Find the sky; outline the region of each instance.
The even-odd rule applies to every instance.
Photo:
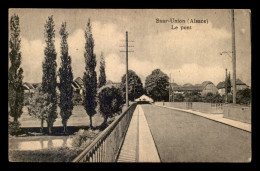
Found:
[[[24,82],[37,83],[41,82],[42,76],[42,64],[44,57],[44,49],[46,46],[44,39],[44,25],[48,17],[53,15],[55,26],[55,46],[57,54],[57,59],[58,69],[60,66],[60,39],[59,30],[62,22],[67,22],[69,53],[72,59],[72,67],[74,78],[83,77],[84,67],[84,52],[85,40],[84,33],[89,17],[92,24],[92,31],[95,45],[94,49],[97,59],[97,64],[96,71],[99,76],[99,64],[101,52],[103,52],[105,57],[107,81],[120,82],[123,75],[126,71],[126,54],[119,51],[124,51],[125,39],[126,30],[128,33],[128,39],[135,42],[129,42],[129,50],[135,51],[128,54],[129,69],[134,70],[141,79],[144,85],[147,76],[155,69],[159,68],[166,74],[171,77],[171,81],[181,85],[186,83],[199,84],[205,81],[211,81],[216,85],[225,79],[225,67],[230,72],[232,77],[232,64],[231,53],[220,55],[223,51],[232,52],[231,10],[227,9],[9,9],[9,23],[11,17],[14,13],[18,15],[20,19],[22,64],[24,72]],[[250,21],[250,10],[246,9],[235,9],[236,78],[237,77],[251,87],[251,44]],[[185,23],[156,23],[156,19],[166,20],[172,18],[179,20],[185,20]],[[192,19],[199,20],[206,20],[208,23],[186,23]],[[192,27],[188,30],[181,30],[181,26]],[[170,29],[175,27],[178,26],[178,29]]]

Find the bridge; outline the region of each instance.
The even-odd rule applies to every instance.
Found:
[[[207,114],[199,112],[149,104],[138,104],[134,103],[116,120],[103,131],[80,155],[73,160],[73,162],[251,162],[251,125],[230,119],[222,118],[217,114]]]

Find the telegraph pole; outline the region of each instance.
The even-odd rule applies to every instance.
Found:
[[[134,79],[134,102],[135,100],[135,84],[136,80],[135,82],[135,76]]]
[[[128,33],[126,30],[126,106],[128,107],[129,106],[128,95]]]
[[[170,74],[169,87],[169,103],[171,100],[171,94],[170,90],[171,86],[171,72]]]
[[[172,100],[174,103],[174,91],[172,86]],[[173,79],[173,84],[174,82],[174,77]]]
[[[234,9],[232,9],[231,12],[232,16],[232,20],[231,24],[232,28],[232,53],[233,51],[232,55],[232,59],[233,73],[233,104],[236,104],[236,55],[235,40],[235,25],[234,21],[235,23],[234,18]]]
[[[128,52],[135,52],[133,51],[129,51],[128,48],[129,47],[135,47],[133,46],[128,46],[128,42],[134,42],[132,41],[128,41],[128,33],[126,30],[126,37],[125,44],[126,42],[125,48],[126,46],[126,51],[119,51],[122,52],[126,52],[126,107],[129,107],[128,92]],[[119,47],[123,47],[125,46],[121,46]]]
[[[225,103],[227,103],[228,98],[227,85],[227,80],[228,82],[227,77],[227,67],[226,69],[226,73],[225,86],[225,95],[226,95],[225,99]]]

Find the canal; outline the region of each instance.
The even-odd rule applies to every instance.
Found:
[[[70,136],[36,136],[18,137],[13,137],[9,138],[9,150],[13,150],[26,151],[31,150],[29,151],[56,148],[63,147],[67,147],[71,148],[72,146],[72,141],[73,135],[68,135]]]

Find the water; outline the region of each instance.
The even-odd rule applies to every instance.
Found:
[[[72,146],[72,140],[73,136],[38,136],[34,137],[18,137],[10,138],[9,141],[9,150],[21,150],[19,151],[29,150],[33,151],[34,150],[39,150],[46,149],[63,147],[67,147],[71,148]]]

